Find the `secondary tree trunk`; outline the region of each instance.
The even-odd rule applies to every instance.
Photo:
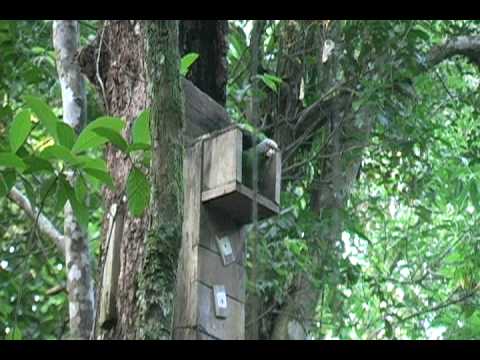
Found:
[[[195,63],[191,67],[188,77],[197,87],[207,94],[221,105],[225,107],[226,101],[226,87],[228,75],[226,57],[228,49],[227,35],[228,31],[228,20],[185,20],[180,22],[180,50],[182,56],[188,53],[193,52],[198,53],[199,57]]]
[[[68,201],[65,206],[64,213],[65,255],[67,274],[67,286],[69,303],[70,337],[80,339],[88,339],[92,328],[94,309],[94,295],[88,239],[87,233],[81,229],[73,213],[71,205]],[[53,24],[53,44],[55,49],[57,61],[57,69],[62,92],[63,112],[63,120],[79,133],[83,129],[86,119],[86,98],[84,80],[78,64],[74,60],[80,39],[79,21],[71,20],[55,20]],[[69,181],[74,182],[76,178],[72,172],[69,177]]]

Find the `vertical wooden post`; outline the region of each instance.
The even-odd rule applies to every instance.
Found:
[[[245,246],[246,236],[243,226],[251,221],[252,190],[245,187],[242,183],[242,168],[243,134],[236,126],[198,138],[187,150],[184,159],[184,214],[182,247],[180,253],[177,277],[173,335],[174,339],[221,339],[242,340],[245,336],[245,295],[246,289]],[[277,187],[273,186],[273,191],[268,192],[270,199],[258,194],[259,214],[262,219],[279,213]],[[274,163],[264,174],[274,182],[279,181],[278,164]]]
[[[245,315],[244,311],[245,295],[245,270],[244,266],[245,250],[245,237],[241,226],[232,221],[228,215],[209,208],[201,202],[203,150],[203,141],[199,141],[187,150],[184,163],[185,186],[183,238],[179,264],[177,283],[177,299],[174,318],[175,327],[174,334],[174,339],[244,339],[244,329]],[[223,286],[226,293],[226,306],[221,309],[223,313],[217,314],[216,308],[214,288],[218,286]],[[224,264],[219,246],[219,240],[228,241],[235,261]]]

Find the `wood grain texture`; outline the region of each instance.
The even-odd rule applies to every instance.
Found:
[[[207,206],[213,209],[227,213],[236,222],[241,225],[247,224],[252,222],[252,216],[253,190],[242,185],[236,182],[232,182],[207,191],[202,191],[202,201]],[[258,210],[258,219],[261,220],[276,215],[280,212],[279,206],[271,200],[260,194],[257,194]]]
[[[191,339],[195,332],[188,331],[188,327],[195,327],[197,323],[197,314],[198,292],[196,279],[198,278],[198,247],[200,232],[200,210],[201,176],[197,175],[201,173],[202,163],[202,143],[200,142],[187,149],[184,161],[184,176],[185,180],[184,197],[184,212],[182,244],[179,258],[179,262],[177,274],[176,295],[176,300],[174,314],[174,339]],[[177,332],[177,327],[181,330]]]
[[[219,319],[215,317],[213,289],[214,288],[208,287],[199,282],[198,287],[199,308],[198,315],[198,321],[204,331],[209,334],[217,338],[228,340],[244,340],[244,330],[245,318],[244,305],[232,298],[228,297],[228,313],[226,319]]]
[[[239,130],[234,128],[232,131],[229,131],[204,141],[203,168],[203,183],[202,190],[209,190],[237,180],[237,174],[238,158],[236,149],[237,149],[238,136]],[[240,142],[241,140],[241,132],[240,134]]]
[[[228,296],[234,298],[240,302],[245,302],[245,268],[238,264],[234,263],[228,266],[223,266],[221,258],[219,255],[201,246],[199,248],[199,257],[201,260],[199,266],[199,280],[203,283],[210,286],[219,284],[224,285]]]
[[[230,239],[233,252],[235,256],[235,263],[242,265],[245,263],[245,236],[245,230],[243,227],[239,230],[237,225],[225,212],[209,209],[204,205],[202,205],[201,220],[201,226],[200,245],[219,255],[219,251],[216,242],[216,237],[228,236]]]
[[[118,206],[117,203],[113,203],[108,214],[109,218],[109,226],[107,234],[108,238],[107,244],[108,248],[104,268],[100,298],[99,321],[99,325],[103,328],[109,328],[114,325],[117,319],[117,311],[116,306],[118,283],[118,278],[120,271],[120,248],[122,239],[124,220],[124,210],[123,206]]]

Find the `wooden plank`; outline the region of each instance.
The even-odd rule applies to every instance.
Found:
[[[241,140],[241,131],[235,128],[229,131],[204,141],[203,168],[203,183],[202,190],[206,190],[213,189],[236,180],[237,178],[238,158],[236,141],[237,143],[239,137],[238,135],[240,132],[240,142]]]
[[[99,319],[99,324],[101,328],[108,329],[115,325],[117,319],[116,302],[117,298],[118,278],[120,271],[120,250],[123,233],[124,217],[124,206],[113,203],[108,214],[109,224],[107,231],[107,254],[105,260],[100,298]]]
[[[216,338],[227,340],[244,340],[244,332],[245,318],[244,305],[232,298],[228,297],[228,314],[226,319],[219,319],[215,317],[213,289],[199,282],[198,285],[199,310],[198,315],[199,316],[198,321],[200,328],[208,334]]]
[[[235,263],[242,265],[245,263],[245,229],[242,227],[239,232],[238,226],[224,211],[220,212],[213,209],[208,209],[202,204],[201,217],[201,227],[200,244],[204,247],[217,254],[220,256],[216,241],[216,236],[229,236],[235,257]]]
[[[174,315],[174,339],[192,339],[194,332],[185,329],[191,327],[195,327],[197,323],[198,289],[197,290],[198,266],[198,246],[193,245],[199,243],[200,231],[201,182],[202,156],[202,143],[200,142],[187,149],[184,164],[184,177],[185,181],[184,192],[184,213],[182,242],[177,273],[176,295],[176,299]]]
[[[217,254],[201,246],[199,248],[199,280],[205,284],[211,286],[219,284],[224,285],[228,296],[233,298],[240,302],[245,303],[245,268],[239,264],[235,263],[225,267],[222,263],[221,257]]]
[[[269,160],[267,163],[267,167],[265,170],[265,179],[263,188],[258,191],[262,193],[266,196],[265,197],[271,200],[278,205],[280,204],[280,197],[281,175],[281,152],[276,152],[270,162]]]
[[[276,204],[280,206],[280,200],[282,176],[282,157],[281,152],[279,152],[275,154],[275,191],[274,200]]]
[[[182,79],[182,83],[184,92],[185,104],[185,117],[186,121],[185,126],[185,131],[187,143],[192,141],[202,135],[227,127],[233,123],[229,117],[227,111],[206,94],[196,87],[193,83],[186,79]]]
[[[233,183],[226,184],[217,188],[205,191],[202,192],[202,201],[207,206],[213,209],[227,213],[240,225],[251,223],[251,218],[253,198],[253,190],[250,189],[241,184],[235,182]],[[258,219],[260,220],[277,215],[280,211],[279,206],[261,194],[257,194],[258,210]]]

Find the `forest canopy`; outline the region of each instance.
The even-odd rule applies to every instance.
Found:
[[[233,124],[263,140],[273,140],[281,154],[280,213],[244,226],[246,241],[245,339],[476,339],[480,337],[480,193],[480,108],[480,21],[392,20],[164,20],[160,21],[120,20],[0,20],[0,339],[174,339],[181,263],[186,260],[182,251],[182,223],[189,179],[182,166],[193,138]],[[116,297],[104,299],[105,288],[111,285]]]

